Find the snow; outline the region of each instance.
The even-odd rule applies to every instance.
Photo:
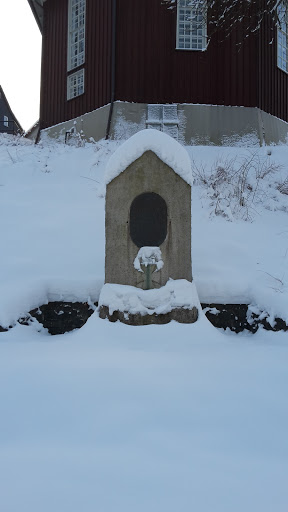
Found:
[[[156,314],[156,315],[168,313],[177,308],[191,309],[195,306],[199,311],[201,308],[196,289],[195,284],[184,280],[174,280],[170,279],[165,286],[158,289],[143,290],[132,286],[113,284],[106,283],[102,288],[99,299],[99,306],[108,306],[110,316],[115,311],[119,311],[131,314],[149,315]]]
[[[121,145],[110,158],[107,164],[104,181],[107,184],[125,170],[130,164],[143,155],[147,151],[152,151],[165,163],[170,167],[184,180],[191,185],[192,183],[191,162],[185,148],[170,136],[157,130],[151,129],[146,129],[137,133],[121,144]]]
[[[105,168],[110,156],[121,146],[118,141],[102,141],[82,147],[71,147],[48,140],[37,146],[24,140],[2,135],[0,139],[0,221],[1,243],[0,266],[0,325],[7,328],[30,310],[52,300],[97,301],[104,282],[105,240],[104,217],[105,195]],[[285,145],[267,148],[272,153],[268,157],[266,148],[259,148],[257,154],[262,161],[268,158],[280,166],[278,170],[257,181],[253,169],[247,179],[249,190],[258,187],[254,200],[247,198],[248,208],[239,208],[232,185],[225,187],[215,179],[220,166],[230,161],[238,169],[246,158],[251,156],[251,149],[224,147],[186,147],[191,159],[195,182],[192,191],[192,270],[200,301],[206,303],[246,303],[267,313],[272,323],[275,315],[288,321],[288,276],[287,272],[288,250],[288,235],[287,226],[288,196],[276,189],[288,176],[288,149]],[[195,174],[195,169],[205,168],[208,185],[204,185]],[[249,220],[244,220],[248,210]]]
[[[67,147],[53,143],[38,148],[30,144],[12,145],[12,140],[10,145],[0,146],[0,231],[2,235],[0,264],[0,324],[3,328],[14,324],[19,317],[25,315],[29,310],[49,301],[56,300],[87,301],[90,297],[93,302],[97,300],[104,281],[104,254],[102,247],[105,243],[104,220],[104,200],[102,186],[94,180],[95,155],[111,152],[104,143],[98,146],[91,145],[86,148]]]
[[[158,271],[162,268],[164,264],[162,259],[162,255],[161,251],[159,247],[151,247],[145,246],[140,248],[134,261],[134,268],[140,272],[143,272],[141,265],[145,266],[152,265],[156,265],[156,271]]]
[[[18,325],[0,335],[0,509],[6,512],[64,512],[78,512],[84,508],[86,512],[171,512],[194,509],[198,512],[286,512],[288,499],[287,479],[288,463],[287,359],[288,353],[287,332],[272,333],[260,329],[255,335],[226,333],[212,327],[201,311],[198,321],[191,325],[175,323],[137,327],[101,320],[96,310],[82,328],[67,334],[51,337],[36,320],[29,326]],[[0,136],[0,325],[4,327],[15,323],[20,316],[50,300],[98,300],[104,280],[104,172],[108,158],[119,146],[118,142],[102,142],[77,148],[46,142],[36,147],[26,141]],[[250,219],[244,220],[241,208],[237,208],[233,190],[229,188],[230,216],[223,210],[224,198],[213,195],[224,192],[220,186],[213,189],[213,180],[206,186],[195,177],[192,207],[192,264],[195,283],[201,302],[246,302],[251,312],[287,319],[288,290],[287,271],[288,250],[287,211],[288,196],[278,191],[277,186],[287,178],[288,147],[284,146],[271,147],[273,161],[283,166],[261,181],[261,199],[249,203]],[[205,162],[208,175],[216,161],[244,157],[250,152],[244,148],[187,147],[195,168]],[[268,148],[259,148],[259,155],[264,158]],[[246,193],[257,181],[252,176]]]
[[[288,460],[287,359],[288,354],[287,333],[270,333],[261,331],[251,336],[222,335],[203,318],[189,326],[173,322],[162,326],[133,327],[101,320],[95,312],[83,328],[72,333],[52,338],[35,324],[29,327],[20,326],[0,335],[0,452],[1,510],[8,512],[23,510],[47,512],[78,512],[84,507],[86,512],[125,512],[172,512],[194,508],[200,512],[256,512],[286,512],[288,496],[287,481]]]

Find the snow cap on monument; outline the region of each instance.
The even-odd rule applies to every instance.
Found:
[[[188,154],[184,147],[174,139],[168,135],[158,130],[152,129],[145,129],[135,134],[121,145],[113,154],[110,158],[107,164],[105,174],[105,183],[106,185],[125,170],[130,164],[139,158],[147,151],[152,151],[177,174],[190,185],[192,185],[192,179],[191,162]]]

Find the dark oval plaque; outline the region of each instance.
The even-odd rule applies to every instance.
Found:
[[[155,246],[159,247],[165,240],[167,233],[167,206],[165,200],[159,195],[150,191],[149,193],[144,193],[136,197],[131,204],[130,213],[130,235],[133,242],[140,248],[144,246]]]

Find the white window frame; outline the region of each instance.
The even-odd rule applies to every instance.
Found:
[[[146,128],[156,129],[165,133],[167,133],[174,137],[177,141],[178,137],[178,131],[179,125],[177,104],[147,104],[147,111]]]
[[[197,51],[205,51],[207,48],[207,9],[206,0],[177,0],[177,20],[176,43],[176,49],[180,50]]]
[[[69,0],[68,9],[68,43],[67,66],[67,70],[70,71],[84,64],[85,62],[85,40],[86,18],[86,0]]]
[[[85,75],[83,67],[82,69],[72,74],[67,77],[67,100],[70,100],[75,98],[85,93]]]
[[[9,128],[9,120],[8,116],[4,115],[4,117],[3,122],[4,126]]]
[[[288,74],[288,21],[287,10],[283,3],[280,3],[277,8],[278,15],[277,38],[277,66],[282,70]]]

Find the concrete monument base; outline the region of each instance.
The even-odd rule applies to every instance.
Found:
[[[165,314],[157,314],[153,313],[152,315],[130,314],[127,312],[115,311],[110,315],[108,306],[101,306],[99,312],[99,317],[102,319],[107,319],[112,322],[119,321],[128,325],[137,326],[149,325],[154,324],[159,324],[161,325],[166,324],[173,320],[184,324],[193,323],[197,321],[199,314],[198,310],[195,306],[191,310],[182,308],[177,308]]]
[[[101,291],[99,299],[99,316],[103,319],[107,319],[112,322],[120,321],[126,324],[135,326],[155,324],[164,324],[168,323],[172,320],[182,323],[193,323],[197,321],[201,307],[194,283],[183,279],[179,280],[174,280],[170,279],[165,286],[157,289],[143,290],[132,286],[113,284],[105,284]]]

